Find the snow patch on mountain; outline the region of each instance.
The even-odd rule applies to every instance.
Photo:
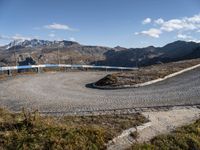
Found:
[[[33,39],[31,40],[15,40],[10,43],[6,46],[6,49],[10,49],[10,48],[18,46],[26,48],[26,47],[35,48],[40,47],[51,46],[55,45],[59,47],[62,47],[71,45],[76,43],[77,45],[78,43],[71,41],[53,41],[43,40]]]

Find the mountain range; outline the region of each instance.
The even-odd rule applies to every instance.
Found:
[[[0,66],[17,65],[23,65],[55,63],[76,64],[106,65],[113,66],[125,66],[130,67],[141,66],[145,66],[154,64],[159,63],[163,63],[187,59],[192,59],[200,57],[200,43],[192,42],[181,41],[177,41],[168,44],[162,47],[156,47],[152,46],[141,48],[126,48],[118,46],[113,48],[109,47],[98,46],[94,46],[82,45],[77,42],[71,41],[51,41],[43,40],[34,39],[30,40],[23,40],[13,41],[7,45],[0,47]]]

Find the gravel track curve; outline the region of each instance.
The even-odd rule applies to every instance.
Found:
[[[13,111],[20,111],[22,107],[30,109],[37,109],[42,112],[68,112],[93,111],[114,109],[118,109],[138,107],[164,106],[169,105],[175,105],[198,104],[200,103],[200,68],[196,68],[196,69],[189,71],[175,77],[147,86],[136,88],[112,90],[102,90],[87,88],[84,86],[87,84],[96,81],[106,75],[106,72],[67,72],[63,73],[59,72],[55,73],[46,73],[34,75],[20,76],[3,81],[0,81],[0,106],[5,107]]]

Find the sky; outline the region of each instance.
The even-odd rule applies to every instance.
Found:
[[[162,46],[166,44],[178,40],[193,41],[200,42],[200,0],[0,0],[0,45],[8,44],[10,41],[14,40],[35,39],[33,38],[48,40],[69,40],[78,42],[85,45],[94,45],[114,47],[119,46],[130,48],[131,47],[144,47],[152,45],[157,46]]]

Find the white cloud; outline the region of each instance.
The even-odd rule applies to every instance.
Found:
[[[170,32],[177,29],[178,31],[178,29],[182,29],[183,28],[182,21],[177,19],[172,19],[174,20],[170,20],[166,22],[163,22],[162,27],[161,25],[161,30],[163,30],[169,32]]]
[[[200,23],[200,14],[196,15],[194,15],[194,16],[189,18],[187,17],[186,17],[183,19],[189,21],[187,22],[196,23]]]
[[[142,23],[143,24],[147,24],[151,23],[151,18],[147,18],[143,20]]]
[[[56,36],[56,35],[52,33],[48,35],[48,36],[52,38]]]
[[[177,33],[189,31],[196,32],[200,32],[200,14],[198,14],[191,17],[187,17],[171,19],[166,21],[164,19],[160,18],[159,18],[155,20],[154,19],[154,23],[158,26],[155,26],[158,28],[150,28],[150,29],[146,31],[142,31],[138,33],[136,31],[135,35],[141,34],[148,35],[152,37],[154,37],[158,38],[160,35],[161,34],[167,32],[179,32]],[[147,17],[143,22],[144,23],[149,21]],[[180,34],[179,37],[181,37]],[[150,21],[151,23],[151,20]],[[183,39],[183,36],[182,37]]]
[[[75,41],[77,40],[73,37],[70,37],[69,40],[71,41]]]
[[[192,39],[192,37],[184,34],[179,34],[178,33],[177,38],[184,39],[185,40]]]
[[[200,40],[197,39],[191,36],[184,34],[179,34],[178,33],[177,38],[182,39],[186,41],[193,42],[200,43]]]
[[[162,24],[161,29],[162,30],[169,32],[177,30],[193,30],[197,29],[197,28],[196,24],[194,24],[191,22],[189,22],[185,20],[176,19],[172,19],[172,20],[167,21]]]
[[[0,35],[0,39],[6,40],[11,39],[9,37],[4,35]]]
[[[137,35],[141,34],[138,32],[133,33],[136,35]]]
[[[13,40],[31,40],[33,38],[23,36],[19,34],[17,34],[15,35],[11,37],[9,37]]]
[[[161,18],[158,19],[154,21],[154,22],[159,25],[163,24],[164,22],[165,21]]]
[[[166,21],[163,20],[163,21],[160,28],[161,28],[161,30],[169,32],[175,31],[179,31],[181,30],[185,31],[192,30],[200,29],[200,14],[196,15],[192,16],[194,17],[186,17],[179,19],[173,19]]]
[[[190,41],[194,42],[199,43],[200,43],[200,40],[194,39]]]
[[[63,24],[53,23],[54,24],[46,25],[43,27],[47,29],[60,30],[65,30],[72,31],[76,30],[71,28],[67,25]]]
[[[145,35],[156,38],[160,38],[159,37],[162,32],[161,30],[153,28],[150,29],[146,31],[143,31],[139,33],[135,33],[138,34],[140,34]]]
[[[30,37],[26,37],[19,34],[14,34],[16,35],[10,36],[0,35],[0,39],[7,40],[29,40],[34,39]]]

